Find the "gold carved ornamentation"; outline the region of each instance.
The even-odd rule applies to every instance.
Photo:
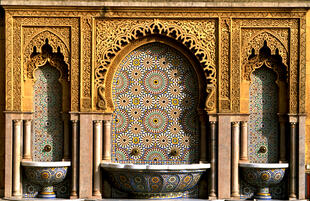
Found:
[[[221,46],[220,53],[220,58],[219,79],[219,103],[219,108],[220,112],[227,112],[231,111],[231,98],[230,69],[230,50],[231,44],[230,46],[231,32],[231,18],[221,18],[220,21],[220,30],[221,28],[220,35],[221,39],[219,42],[221,43],[220,48]]]
[[[6,37],[7,35],[6,52],[6,110],[11,111],[22,111],[22,106],[21,102],[22,98],[22,83],[23,79],[31,78],[34,75],[28,74],[32,70],[26,69],[27,73],[23,70],[35,47],[39,50],[44,44],[46,38],[54,51],[60,50],[64,57],[63,59],[68,65],[68,73],[71,83],[70,89],[71,105],[70,111],[79,111],[80,98],[79,94],[80,84],[79,80],[80,72],[80,35],[79,26],[80,28],[79,18],[65,17],[43,17],[39,18],[29,17],[27,15],[35,15],[30,11],[26,12],[24,11],[14,12],[8,11],[6,19]],[[15,14],[21,14],[23,13],[27,16],[22,17],[11,16]],[[38,14],[41,12],[32,11]]]
[[[92,29],[93,23],[91,18],[82,18],[82,31],[83,29],[82,36],[83,42],[82,47],[83,45],[82,57],[83,63],[81,71],[81,93],[82,91],[81,97],[82,95],[81,102],[81,106],[80,110],[83,111],[91,111],[92,109],[92,90],[91,85],[92,79],[91,81],[92,67]]]
[[[247,63],[252,50],[259,51],[265,41],[267,41],[268,46],[273,54],[277,51],[282,58],[282,62],[287,66],[289,77],[289,113],[296,114],[298,111],[298,97],[299,64],[299,60],[304,60],[305,58],[300,58],[298,53],[299,51],[300,35],[299,31],[300,19],[290,19],[285,18],[281,19],[234,19],[232,26],[233,27],[232,32],[232,71],[232,93],[233,111],[237,113],[240,109],[240,84],[239,80],[241,76],[240,65],[243,66]],[[268,24],[268,28],[264,27]]]
[[[30,56],[30,58],[26,63],[24,69],[24,74],[27,80],[28,79],[34,79],[34,73],[37,68],[44,65],[48,62],[54,67],[57,68],[61,75],[60,79],[66,80],[69,81],[68,70],[68,66],[64,61],[64,57],[62,53],[59,48],[57,48],[57,52],[53,52],[53,48],[49,45],[49,41],[46,37],[45,41],[47,42],[41,47],[41,51],[40,53],[36,51],[36,48]]]
[[[215,43],[216,39],[215,33],[216,31],[216,21],[212,19],[198,20],[190,20],[150,19],[99,19],[96,23],[96,57],[95,78],[95,89],[97,93],[96,102],[98,110],[108,110],[113,111],[114,108],[111,95],[112,94],[111,90],[106,90],[107,86],[111,86],[112,83],[107,83],[105,77],[110,67],[109,65],[114,57],[121,49],[132,41],[148,35],[157,34],[169,37],[181,42],[190,49],[200,62],[205,74],[207,82],[207,86],[206,90],[209,95],[208,95],[205,106],[208,111],[215,109],[216,103],[216,49]]]

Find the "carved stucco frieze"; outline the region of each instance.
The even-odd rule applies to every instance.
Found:
[[[220,112],[227,112],[231,111],[231,92],[230,75],[231,77],[230,70],[230,51],[231,43],[230,45],[231,33],[231,18],[221,18],[220,21],[220,34],[221,40],[219,40],[220,44],[220,66],[218,75],[219,77],[219,109]]]
[[[154,34],[164,35],[179,41],[189,48],[200,62],[205,74],[207,82],[207,86],[206,90],[208,94],[205,106],[208,111],[214,110],[216,105],[216,53],[216,20],[212,19],[198,20],[185,20],[181,19],[177,20],[164,19],[166,20],[156,19],[98,19],[96,23],[96,65],[94,70],[95,88],[97,93],[96,102],[97,109],[102,110],[107,110],[112,111],[114,108],[111,95],[111,87],[112,83],[108,83],[106,77],[110,68],[117,68],[114,66],[109,66],[114,56],[126,45],[132,41],[141,37]]]
[[[25,65],[33,51],[33,47],[36,45],[38,52],[47,38],[54,52],[56,52],[58,48],[64,57],[64,61],[69,65],[69,72],[71,84],[71,95],[70,93],[71,101],[71,111],[79,111],[79,90],[80,60],[79,47],[80,41],[79,28],[80,24],[78,18],[56,17],[58,18],[48,17],[50,18],[43,17],[39,18],[23,17],[10,16],[8,12],[6,21],[7,29],[6,28],[7,40],[6,48],[7,50],[6,57],[7,66],[6,77],[8,81],[6,84],[7,88],[6,93],[6,110],[21,111],[22,89],[22,81],[28,76],[32,77],[24,71]]]
[[[287,65],[289,77],[289,113],[297,113],[299,100],[298,91],[299,88],[298,83],[299,59],[306,59],[298,56],[300,39],[299,32],[299,19],[289,19],[285,18],[283,19],[234,19],[233,22],[232,43],[233,47],[232,56],[233,57],[232,62],[233,80],[232,85],[233,89],[232,93],[233,95],[233,111],[237,113],[240,109],[240,84],[239,80],[241,77],[240,67],[247,65],[248,60],[253,48],[257,54],[259,50],[263,46],[265,39],[273,54],[277,51],[282,58],[283,63]],[[268,24],[268,28],[264,27]]]
[[[92,69],[92,32],[93,22],[92,18],[82,18],[82,42],[83,40],[82,48],[83,46],[82,57],[83,63],[81,71],[81,93],[82,91],[81,108],[80,106],[81,111],[91,111],[92,109],[92,90],[91,85],[92,79],[91,81]]]

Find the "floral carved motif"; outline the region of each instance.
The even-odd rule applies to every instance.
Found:
[[[220,58],[219,81],[219,92],[220,90],[219,97],[220,104],[219,106],[220,112],[226,112],[231,110],[231,104],[230,77],[230,50],[231,44],[230,46],[231,30],[230,32],[231,26],[231,18],[222,18],[221,20],[220,18],[221,34],[221,41],[220,39],[221,47]]]
[[[18,13],[8,11],[6,21],[6,37],[7,35],[6,52],[6,78],[9,82],[6,82],[6,110],[21,111],[22,93],[22,86],[21,84],[23,79],[31,78],[32,74],[25,73],[24,69],[27,61],[28,61],[34,51],[35,46],[38,52],[39,52],[45,42],[45,39],[48,39],[49,43],[53,50],[53,53],[60,52],[63,54],[63,59],[68,66],[68,76],[71,83],[70,87],[71,106],[71,111],[78,111],[79,107],[79,90],[80,60],[79,47],[80,43],[79,26],[79,18],[57,17],[46,17],[36,18],[23,16],[23,17],[11,16]],[[27,12],[27,15],[31,15],[31,12]],[[21,15],[24,12],[20,12]]]
[[[60,51],[60,48],[58,52],[53,52],[53,50],[51,46],[47,43],[46,44],[42,46],[40,54],[39,52],[33,52],[33,53],[30,57],[30,58],[26,63],[24,70],[24,74],[26,75],[27,79],[34,79],[34,73],[37,68],[44,65],[48,62],[54,67],[58,69],[61,74],[60,78],[69,81],[68,70],[68,65],[64,62],[64,57]]]
[[[55,67],[62,73],[62,77],[70,80],[70,76],[68,74],[70,71],[70,65],[66,65],[70,62],[69,55],[69,50],[60,38],[51,32],[49,31],[45,31],[40,33],[31,40],[26,47],[24,51],[24,61],[27,61],[27,58],[32,58],[26,64],[24,68],[24,79],[34,79],[33,74],[36,68],[43,65],[48,61],[51,65]],[[49,46],[50,46],[50,51],[43,52],[43,48]],[[42,50],[42,53],[37,53],[36,50]]]
[[[106,86],[110,86],[112,83],[106,83],[105,77],[113,58],[124,46],[132,41],[144,36],[155,34],[164,35],[181,42],[190,49],[200,62],[205,74],[207,82],[207,89],[208,95],[205,106],[208,111],[213,110],[215,106],[216,94],[216,70],[215,66],[216,60],[216,49],[215,42],[216,38],[215,34],[216,28],[216,21],[211,19],[207,20],[161,20],[157,19],[153,20],[149,19],[106,19],[104,20],[98,20],[96,26],[96,57],[95,80],[95,88],[97,92],[97,109],[102,110],[109,109],[113,110],[113,103],[110,95],[111,91],[106,90]]]
[[[240,65],[242,66],[247,65],[249,57],[253,51],[253,49],[256,55],[263,44],[265,40],[270,48],[272,55],[276,53],[280,55],[282,59],[282,63],[285,64],[289,78],[288,82],[289,86],[289,112],[295,114],[298,112],[298,78],[299,60],[305,59],[298,56],[300,36],[299,33],[299,19],[277,18],[279,19],[237,19],[233,20],[232,39],[232,72],[233,77],[232,82],[232,93],[233,111],[237,113],[240,109],[240,84],[239,79],[243,76],[240,70]],[[268,24],[268,28],[265,28],[266,24]],[[245,69],[247,68],[241,67]]]

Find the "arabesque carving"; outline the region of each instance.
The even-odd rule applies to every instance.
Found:
[[[66,73],[70,72],[70,63],[71,63],[69,54],[69,50],[67,46],[57,35],[47,30],[44,31],[38,34],[25,46],[24,53],[24,61],[27,61],[27,58],[32,58],[33,61],[34,47],[37,50],[43,49],[43,46],[46,46],[47,42],[46,40],[48,40],[48,45],[52,47],[50,48],[55,52],[58,48],[59,50],[63,56],[62,55],[62,60],[68,64],[66,68],[67,68]],[[33,79],[33,72],[30,68],[32,67],[28,65],[25,66],[28,66],[24,68],[24,79]],[[55,60],[57,56],[56,54],[50,53],[49,52],[43,53],[43,51],[41,55],[44,61],[46,59],[51,60]],[[70,80],[70,76],[66,76],[69,78]]]
[[[207,88],[206,90],[209,95],[206,101],[206,110],[210,111],[215,108],[216,94],[216,56],[216,47],[215,43],[216,39],[215,33],[216,31],[216,21],[211,19],[199,20],[186,20],[154,19],[106,19],[102,20],[98,20],[96,24],[96,57],[95,80],[95,87],[97,94],[97,109],[104,110],[108,108],[113,111],[113,104],[111,96],[111,91],[106,90],[106,86],[110,86],[112,83],[106,83],[105,75],[114,56],[127,44],[134,40],[144,36],[155,34],[164,35],[181,42],[191,50],[200,62],[205,74],[207,82]],[[104,91],[105,96],[102,95]]]
[[[59,48],[64,57],[63,59],[68,66],[68,75],[70,82],[71,111],[78,111],[80,106],[80,34],[80,23],[78,17],[52,17],[48,17],[50,13],[48,15],[34,18],[29,16],[33,15],[33,11],[17,11],[19,12],[8,11],[6,19],[6,34],[7,38],[6,47],[6,97],[6,110],[11,111],[22,111],[22,87],[21,83],[23,79],[28,79],[27,76],[32,76],[24,72],[24,68],[33,51],[33,46],[40,50],[44,44],[47,37],[50,45],[55,53]],[[21,17],[12,16],[20,14],[24,17]],[[35,12],[41,15],[43,12]]]
[[[29,79],[35,79],[34,74],[35,70],[41,66],[45,65],[48,61],[53,67],[57,68],[60,73],[61,74],[60,79],[69,81],[68,70],[68,65],[65,63],[63,54],[61,53],[60,48],[57,48],[57,52],[54,52],[52,47],[50,46],[48,42],[50,42],[46,38],[46,43],[42,46],[41,51],[42,52],[37,52],[35,48],[29,59],[25,64],[24,73],[28,80]]]
[[[264,41],[267,41],[272,54],[276,53],[280,55],[282,59],[282,63],[287,67],[289,78],[288,82],[289,90],[289,113],[294,114],[298,113],[299,98],[298,94],[299,70],[299,61],[306,58],[299,58],[298,52],[300,41],[300,36],[298,32],[300,23],[299,19],[289,19],[285,18],[281,19],[234,19],[232,26],[232,76],[232,96],[233,112],[239,112],[240,108],[240,84],[239,80],[241,75],[240,69],[240,65],[247,65],[249,57],[253,50],[257,53],[264,43]],[[268,28],[263,28],[267,25],[268,23]],[[267,61],[263,61],[265,62],[270,63]],[[301,88],[300,90],[305,90]]]

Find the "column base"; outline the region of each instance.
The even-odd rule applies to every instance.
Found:
[[[42,187],[41,193],[40,191],[38,195],[39,198],[52,199],[56,198],[56,195],[54,191],[53,190],[53,186],[49,186],[45,187]]]
[[[258,188],[256,193],[254,194],[254,198],[260,200],[271,200],[271,198],[272,198],[270,193],[269,192],[269,187],[264,187],[266,188]]]

